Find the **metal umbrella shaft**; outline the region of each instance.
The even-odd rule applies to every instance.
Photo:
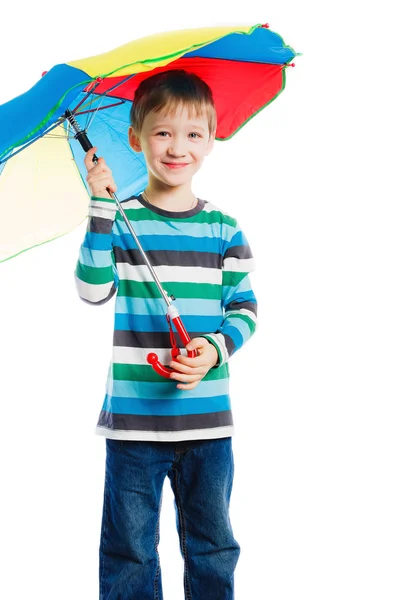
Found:
[[[139,249],[144,260],[152,275],[157,286],[167,305],[167,306],[171,306],[171,301],[168,295],[163,288],[159,279],[154,269],[148,259],[132,226],[123,209],[121,204],[116,195],[116,194],[107,189],[110,196],[114,199],[130,233],[133,237]],[[82,130],[71,111],[67,109],[65,113],[66,117],[71,125],[76,134],[75,137],[79,142],[85,152],[89,151],[93,146],[89,140],[86,132]],[[98,157],[94,154],[93,159],[94,163],[98,164]]]
[[[179,334],[182,341],[186,347],[191,340],[180,318],[178,309],[174,306],[170,298],[163,288],[159,279],[154,269],[148,259],[130,222],[123,209],[116,195],[107,188],[109,195],[114,199],[131,235],[132,235],[137,245],[146,264],[149,269],[158,288],[167,305],[167,319],[170,331],[170,337],[173,347],[171,351],[172,358],[175,359],[180,352],[176,344],[170,321],[171,319]],[[88,152],[93,146],[89,140],[85,131],[80,127],[70,110],[66,110],[65,115],[75,132],[75,137],[79,142],[85,152]],[[147,355],[147,361],[159,375],[168,378],[175,371],[169,367],[163,366],[154,352]],[[194,359],[199,353],[195,350],[187,350],[187,356]],[[98,157],[94,154],[93,161],[98,165]],[[174,295],[170,297],[175,300]]]
[[[172,306],[171,301],[167,294],[163,288],[157,275],[154,269],[150,263],[129,220],[126,215],[115,193],[114,193],[109,190],[107,190],[112,197],[115,201],[120,212],[126,224],[128,229],[132,235],[140,251],[142,256],[152,275],[159,290],[168,306]],[[95,154],[94,157],[93,162],[98,163],[98,159]]]

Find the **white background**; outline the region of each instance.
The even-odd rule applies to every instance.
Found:
[[[2,14],[0,104],[29,89],[51,66],[106,51],[136,38],[166,30],[218,25],[266,23],[302,56],[295,59],[296,67],[287,69],[287,84],[283,94],[227,142],[218,142],[193,182],[193,191],[239,219],[256,259],[257,271],[250,276],[259,302],[259,327],[254,337],[231,360],[231,389],[236,432],[234,439],[235,477],[231,506],[232,526],[242,550],[236,572],[237,600],[398,600],[400,596],[399,389],[399,135],[398,54],[393,45],[398,36],[394,19],[382,1],[374,12],[367,3],[283,2],[246,2],[221,5],[214,2],[81,2],[57,3],[41,1],[30,4],[7,2]],[[93,434],[102,402],[112,342],[114,300],[100,308],[87,305],[78,298],[72,276],[87,223],[70,234],[0,265],[1,297],[1,467],[0,548],[3,557],[0,596],[12,600],[34,597],[43,600],[95,600],[98,596],[98,550],[103,497],[105,440]],[[176,531],[172,492],[166,479],[160,546],[165,600],[183,600],[182,565]],[[13,219],[13,206],[2,199],[1,219]]]

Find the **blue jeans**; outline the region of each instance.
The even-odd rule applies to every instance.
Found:
[[[103,510],[99,556],[100,600],[162,600],[163,596],[158,548],[159,538],[159,523],[164,479],[167,474],[172,485],[181,553],[184,561],[184,576],[183,581],[185,600],[232,600],[234,596],[234,572],[240,553],[240,547],[234,538],[229,516],[229,507],[234,471],[232,437],[215,439],[173,442],[150,442],[106,439],[106,465]]]

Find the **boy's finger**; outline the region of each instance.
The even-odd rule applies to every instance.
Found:
[[[182,363],[179,361],[172,361],[169,363],[170,367],[180,372],[188,374],[200,374],[202,373],[201,368],[205,364],[196,365],[190,364],[192,365],[186,365]],[[194,360],[192,359],[188,359],[192,361]]]
[[[186,350],[200,349],[204,347],[209,344],[208,340],[204,339],[206,338],[197,337],[197,338],[190,339],[192,340],[186,345]]]
[[[182,373],[172,373],[170,377],[172,379],[188,383],[192,383],[200,379],[199,375],[190,375]]]
[[[112,176],[112,172],[110,168],[103,162],[99,162],[97,165],[93,163],[93,167],[92,165],[88,170],[88,176],[98,176],[101,174],[105,174],[105,173],[111,176]]]
[[[195,388],[199,383],[199,381],[195,381],[195,382],[187,384],[181,383],[177,384],[176,388],[177,387],[179,389],[186,390],[190,390]]]
[[[95,152],[97,151],[97,147],[95,146],[93,146],[93,147],[89,149],[86,153],[86,157],[92,157]]]
[[[177,355],[176,360],[180,363],[178,364],[186,365],[193,368],[197,368],[203,366],[205,366],[204,356],[200,354],[199,356],[193,358],[182,355]]]

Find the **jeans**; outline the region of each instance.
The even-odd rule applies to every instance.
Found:
[[[181,554],[184,561],[183,587],[186,600],[232,600],[234,596],[234,572],[241,548],[234,538],[229,515],[229,507],[234,471],[232,437],[218,439],[171,442],[151,442],[106,439],[106,464],[103,509],[99,554],[100,600],[163,600],[161,570],[158,551],[160,514],[164,479],[168,474],[173,492]]]

